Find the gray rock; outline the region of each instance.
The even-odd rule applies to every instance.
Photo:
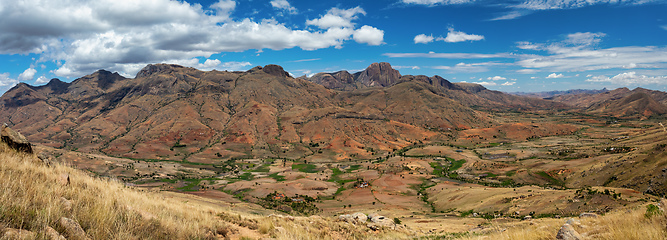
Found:
[[[367,215],[363,214],[364,213],[356,212],[358,213],[342,215],[339,216],[339,220],[354,224],[359,223],[366,222],[368,219]]]
[[[60,202],[62,205],[64,210],[68,212],[70,212],[72,209],[72,202],[69,200],[63,197],[60,198]]]
[[[579,240],[583,239],[583,235],[582,237],[571,225],[566,223],[561,227],[556,236],[556,239],[569,240]]]
[[[45,235],[46,238],[50,240],[66,240],[66,238],[59,233],[54,229],[48,226],[47,226],[44,231]]]
[[[532,216],[528,215],[524,217],[523,220],[531,220],[532,218]]]
[[[0,133],[0,137],[1,141],[6,143],[10,147],[18,151],[32,154],[33,150],[31,145],[29,141],[21,134],[8,127],[6,124],[4,124]]]
[[[77,222],[71,219],[63,217],[61,217],[59,222],[61,226],[65,229],[65,235],[71,240],[88,240],[89,238],[87,237],[85,232]]]
[[[66,186],[70,184],[70,178],[68,174],[64,173],[58,176],[58,183],[64,186]]]

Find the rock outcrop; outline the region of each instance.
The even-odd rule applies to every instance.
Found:
[[[580,240],[584,238],[571,226],[572,225],[566,223],[561,227],[556,236],[556,239],[569,240]]]
[[[1,137],[1,141],[6,143],[10,147],[18,151],[32,154],[33,150],[30,143],[23,135],[16,131],[10,128],[5,124],[4,124],[1,131],[0,135]]]
[[[65,217],[61,217],[59,222],[61,226],[65,229],[65,234],[67,237],[67,239],[82,240],[88,240],[89,238],[87,237],[85,232],[79,224],[79,223],[71,219]]]

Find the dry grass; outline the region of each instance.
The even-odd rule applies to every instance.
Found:
[[[229,227],[227,223],[219,220],[215,214],[215,209],[208,208],[166,199],[158,193],[144,192],[128,188],[120,182],[90,177],[83,172],[59,164],[49,167],[41,163],[32,155],[14,152],[7,147],[4,143],[0,143],[0,228],[8,227],[28,230],[42,234],[46,226],[51,226],[60,232],[64,232],[58,221],[62,217],[70,218],[78,222],[92,239],[198,239],[211,238],[215,232],[225,231]],[[71,184],[65,185],[59,183],[59,178],[68,174]],[[72,205],[71,210],[67,210],[61,198],[68,199]]]
[[[660,240],[667,239],[667,215],[665,212],[649,217],[645,217],[646,207],[642,206],[634,209],[628,209],[612,212],[598,218],[574,218],[581,222],[572,226],[587,239],[599,239],[610,240],[625,239]],[[532,224],[528,223],[516,224],[513,226],[502,225],[494,226],[496,232],[486,235],[467,237],[462,239],[506,239],[510,240],[519,239],[554,239],[560,228],[569,218],[562,219],[542,219],[532,220]]]
[[[37,239],[44,238],[47,225],[62,233],[66,230],[59,222],[60,217],[66,217],[77,221],[90,239],[216,239],[220,238],[243,239],[257,239],[267,237],[281,239],[406,239],[410,234],[404,231],[382,230],[373,232],[364,225],[354,225],[316,216],[308,218],[304,217],[290,218],[268,217],[230,210],[229,206],[220,206],[197,201],[193,196],[183,194],[176,197],[158,192],[144,191],[128,187],[117,181],[92,177],[82,171],[58,164],[47,166],[32,155],[15,152],[0,142],[0,233],[6,228],[24,229],[37,233]],[[70,184],[61,184],[61,176],[69,176]],[[69,211],[63,202],[63,198],[71,202],[72,207]]]

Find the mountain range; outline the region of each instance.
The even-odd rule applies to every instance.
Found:
[[[310,158],[339,160],[352,157],[371,158],[373,153],[369,149],[390,152],[416,142],[431,139],[448,139],[458,134],[455,130],[490,127],[497,124],[487,111],[508,110],[541,112],[573,110],[618,117],[638,115],[645,117],[666,113],[667,93],[642,89],[620,89],[598,93],[590,92],[555,96],[547,100],[513,95],[491,90],[475,83],[453,83],[439,76],[402,75],[388,63],[373,63],[363,71],[351,74],[345,71],[293,78],[278,65],[259,66],[243,72],[205,71],[169,64],[147,65],[133,78],[126,78],[116,73],[101,70],[68,83],[55,78],[42,87],[20,83],[0,97],[0,121],[20,130],[30,141],[52,147],[131,158],[198,161],[247,157]]]

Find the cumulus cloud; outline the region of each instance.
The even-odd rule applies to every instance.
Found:
[[[18,80],[21,81],[29,81],[33,79],[37,71],[33,68],[32,67],[27,69],[19,75]]]
[[[360,43],[364,43],[370,45],[375,45],[373,46],[381,45],[385,42],[383,42],[384,31],[370,26],[365,25],[360,28],[354,31],[353,38],[356,42]]]
[[[14,87],[17,83],[18,85],[19,81],[15,79],[10,78],[10,74],[8,73],[0,73],[0,92],[6,92],[9,88]]]
[[[431,35],[420,34],[414,37],[414,42],[415,44],[420,43],[426,44],[427,43],[433,42],[435,38]]]
[[[607,77],[603,75],[599,76],[593,76],[585,81],[590,82],[608,82],[613,84],[624,85],[637,85],[660,84],[667,84],[667,76],[653,76],[639,75],[635,72],[625,72],[612,77]]]
[[[494,82],[480,81],[482,82],[472,82],[474,83],[486,86],[495,86],[498,84]]]
[[[505,86],[511,86],[515,84],[517,82],[508,82],[510,81],[506,82],[500,85]]]
[[[549,79],[562,78],[565,76],[563,74],[559,74],[553,73],[549,75],[545,78]]]
[[[282,10],[287,12],[291,14],[297,14],[298,12],[296,8],[292,6],[291,5],[287,0],[272,0],[270,3],[274,8]]]
[[[43,76],[40,76],[36,81],[35,79],[35,84],[44,84],[49,82],[49,79]]]
[[[463,33],[465,32],[456,31],[452,28],[448,28],[449,32],[445,38],[441,38],[441,37],[435,40],[443,41],[451,43],[469,41],[476,41],[483,40],[485,36],[479,35],[469,34]]]
[[[435,38],[431,35],[422,34],[415,36],[414,41],[416,43],[422,43],[426,44],[434,41],[442,41],[451,43],[469,41],[476,41],[483,40],[484,36],[480,35],[468,34],[463,32],[457,31],[452,28],[448,28],[449,31],[446,37],[442,37],[442,36]]]
[[[346,42],[354,38],[358,42],[373,45],[382,44],[383,31],[370,26],[355,30],[353,21],[366,14],[361,7],[346,9],[331,8],[322,18],[308,21],[309,25],[319,26],[320,30],[296,29],[272,19],[253,20],[248,18],[234,20],[231,16],[237,4],[231,0],[220,0],[207,7],[182,1],[164,0],[143,1],[125,0],[105,0],[93,1],[79,0],[57,1],[25,0],[21,1],[5,1],[0,8],[0,54],[40,54],[39,62],[54,61],[62,64],[53,73],[58,76],[77,77],[102,68],[131,76],[148,63],[186,61],[195,58],[207,58],[216,53],[266,49],[279,50],[293,48],[312,50],[333,47],[340,48]],[[329,17],[338,18],[329,21]]]
[[[366,13],[361,7],[357,7],[348,9],[340,9],[335,7],[330,9],[326,14],[317,19],[307,20],[306,23],[308,25],[313,25],[318,27],[322,29],[327,29],[339,27],[342,28],[349,28],[354,27],[354,23],[351,21],[358,19],[358,15],[366,15]]]
[[[488,77],[487,80],[496,81],[502,80],[506,80],[507,78],[499,76],[496,76],[492,77]]]
[[[9,75],[9,73],[0,73],[0,87],[7,87],[7,86],[11,87],[17,84],[18,82],[18,80],[10,78]]]

